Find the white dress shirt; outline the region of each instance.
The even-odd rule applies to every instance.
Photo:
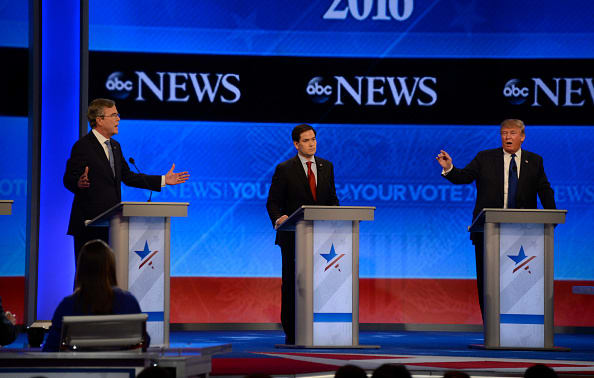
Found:
[[[311,169],[314,175],[316,182],[316,186],[317,188],[317,183],[318,177],[317,172],[317,168],[314,157],[313,155],[309,160],[299,154],[298,155],[299,159],[301,162],[302,166],[304,169],[307,178],[308,174],[308,171],[307,162],[310,161],[312,162],[311,167]]]
[[[98,132],[93,128],[91,131],[95,136],[103,148],[105,153],[108,160],[109,162],[109,153],[106,143],[105,145],[105,141],[110,140],[106,138],[103,135]]]

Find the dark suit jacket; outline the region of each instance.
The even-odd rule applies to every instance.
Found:
[[[477,196],[473,216],[473,221],[483,208],[504,208],[504,169],[503,148],[480,151],[473,160],[465,167],[461,169],[455,167],[444,177],[455,184],[468,184],[474,181],[477,189]],[[517,208],[528,209],[537,209],[537,194],[544,208],[555,209],[554,193],[546,176],[543,165],[543,159],[539,155],[522,149],[520,171],[516,200]]]
[[[267,208],[270,219],[273,225],[278,218],[285,214],[290,216],[293,212],[303,205],[317,205],[338,206],[339,202],[336,193],[334,178],[333,166],[331,162],[318,157],[314,157],[317,169],[317,185],[316,189],[317,201],[314,201],[308,182],[306,173],[297,155],[286,161],[281,163],[276,167],[269,192],[267,203]],[[283,246],[284,241],[293,239],[288,239],[290,232],[277,231],[276,244]]]
[[[90,132],[73,145],[70,157],[67,162],[63,180],[64,186],[74,194],[68,229],[68,235],[79,236],[84,232],[84,221],[95,217],[121,201],[121,181],[130,186],[161,191],[161,176],[151,175],[143,175],[132,172],[123,156],[119,143],[112,138],[111,142],[114,158],[115,178],[104,150],[93,133]],[[77,184],[87,165],[89,169],[88,175],[91,187],[85,189],[78,188]]]

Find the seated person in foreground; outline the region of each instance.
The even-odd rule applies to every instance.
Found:
[[[43,351],[52,352],[59,352],[63,316],[100,315],[141,313],[139,303],[132,294],[117,287],[114,253],[106,243],[98,239],[87,242],[81,249],[78,259],[75,281],[75,290],[73,294],[64,298],[58,306],[52,318],[52,322],[47,339],[43,346]],[[150,337],[146,334],[147,347],[150,343]]]
[[[13,314],[8,311],[3,310],[1,297],[0,300],[0,345],[4,346],[13,343],[17,336],[16,322],[16,318]]]

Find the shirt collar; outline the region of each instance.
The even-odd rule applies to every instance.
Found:
[[[310,161],[315,164],[315,156],[312,156],[311,160],[309,160],[298,153],[297,155],[299,159],[300,160],[302,165],[306,164],[306,162]]]
[[[105,138],[103,135],[98,132],[93,128],[92,130],[91,128],[91,132],[93,132],[93,133],[98,140],[101,145],[103,145],[106,143],[104,142],[110,139]]]
[[[516,157],[520,159],[521,159],[521,155],[522,151],[521,148],[516,151],[515,153]],[[511,154],[506,151],[503,148],[504,157],[511,157]]]

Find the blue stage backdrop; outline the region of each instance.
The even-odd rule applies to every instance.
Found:
[[[518,58],[567,57],[584,58],[593,56],[594,34],[591,21],[594,6],[590,0],[574,0],[569,3],[555,0],[495,1],[463,0],[316,0],[298,1],[284,0],[270,1],[212,0],[199,2],[188,0],[171,1],[166,4],[156,0],[143,1],[112,1],[90,2],[90,41],[92,50],[210,54],[369,57],[457,57]]]
[[[334,162],[338,197],[343,205],[377,206],[375,221],[361,223],[361,276],[367,278],[474,278],[474,250],[465,231],[470,222],[475,195],[474,185],[454,186],[440,176],[441,169],[434,158],[441,148],[448,151],[457,165],[466,165],[479,150],[500,146],[499,126],[403,125],[377,125],[326,124],[318,126],[318,155]],[[119,139],[127,156],[133,156],[144,171],[165,172],[173,161],[180,170],[191,170],[192,178],[185,185],[166,188],[152,197],[154,201],[191,202],[189,217],[173,220],[172,276],[243,277],[274,277],[280,274],[280,252],[274,245],[274,232],[264,207],[272,174],[276,164],[293,156],[296,152],[289,137],[293,125],[252,123],[129,121],[123,119],[120,124]],[[594,163],[588,163],[589,146],[594,145],[594,128],[586,127],[528,125],[524,148],[545,155],[545,167],[555,191],[558,207],[569,210],[566,224],[558,228],[555,242],[557,253],[555,263],[556,279],[594,280],[594,257],[591,252],[594,236],[589,230],[594,226]],[[128,200],[147,200],[148,192],[134,188],[125,188],[122,195]]]
[[[25,271],[26,220],[27,202],[27,166],[29,162],[27,158],[27,138],[28,120],[24,117],[15,117],[1,116],[0,121],[0,127],[3,137],[0,143],[0,199],[14,201],[11,216],[0,216],[0,229],[3,235],[0,239],[0,276],[23,276]]]

